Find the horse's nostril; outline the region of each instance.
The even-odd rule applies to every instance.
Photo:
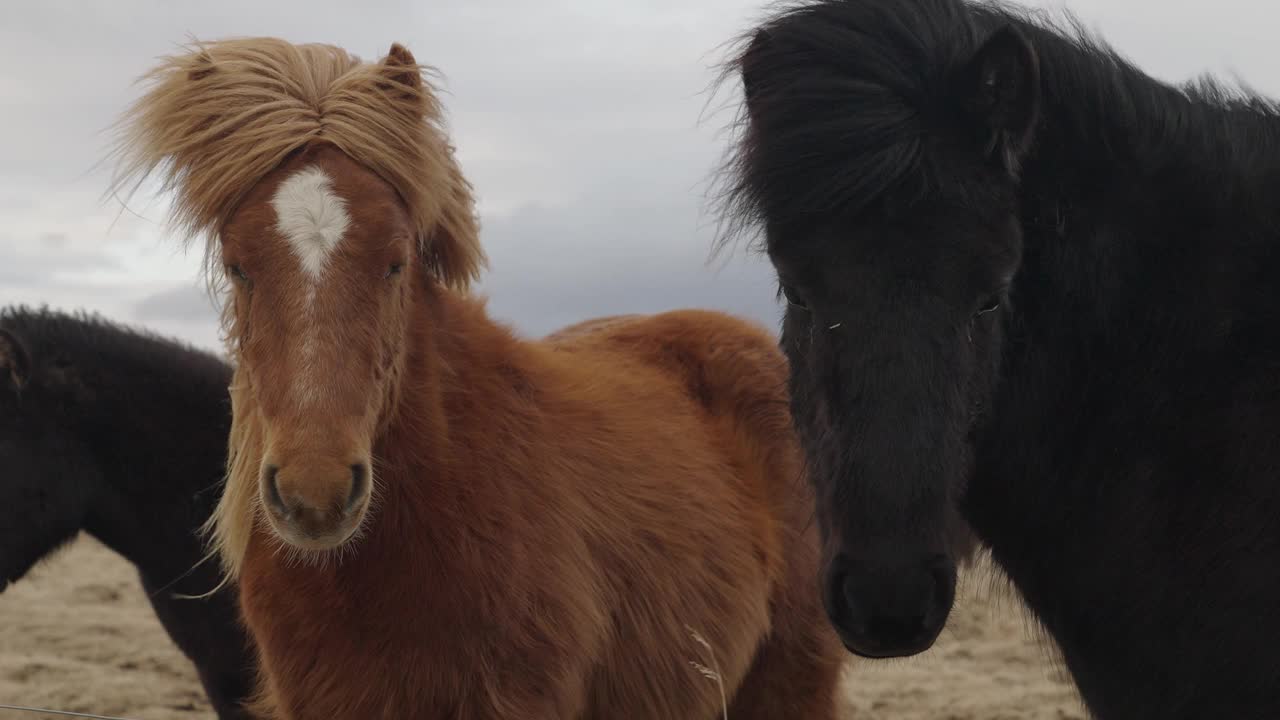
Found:
[[[358,508],[367,495],[369,487],[369,469],[365,463],[351,464],[352,482],[351,489],[344,510],[348,513]]]
[[[267,499],[272,509],[281,515],[288,515],[288,510],[279,491],[277,475],[278,473],[278,467],[273,465],[268,465],[263,469],[264,477],[264,481],[267,491]]]

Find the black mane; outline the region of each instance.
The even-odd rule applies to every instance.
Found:
[[[42,377],[72,378],[78,387],[91,388],[95,402],[80,404],[75,417],[80,432],[90,435],[101,428],[104,445],[114,434],[119,419],[113,414],[126,410],[135,417],[172,415],[175,397],[225,398],[231,372],[228,364],[219,356],[176,339],[108,320],[96,313],[55,311],[46,307],[11,306],[0,309],[0,327],[16,334],[32,361],[34,382],[39,384]],[[135,423],[135,431],[159,437],[173,431],[162,423],[142,422]],[[133,444],[148,440],[143,436]]]
[[[927,150],[932,137],[955,131],[958,123],[946,92],[956,74],[993,31],[1010,24],[1030,41],[1039,57],[1044,108],[1037,136],[1050,139],[1033,150],[1033,156],[1088,147],[1097,165],[1117,162],[1159,166],[1177,162],[1185,169],[1199,164],[1218,169],[1220,178],[1204,178],[1206,187],[1222,192],[1221,182],[1240,174],[1272,173],[1277,169],[1264,151],[1278,146],[1280,104],[1247,89],[1232,87],[1206,76],[1180,86],[1150,77],[1068,14],[1060,18],[1000,3],[953,0],[830,0],[790,6],[740,39],[721,76],[755,78],[758,86],[745,88],[760,101],[754,119],[744,109],[737,125],[739,137],[722,169],[721,217],[727,220],[719,242],[727,243],[740,233],[754,234],[767,216],[774,221],[814,213],[853,213],[887,196],[904,206],[943,182]]]
[[[24,305],[0,306],[0,327],[15,332],[36,363],[73,354],[78,358],[101,358],[103,367],[113,367],[121,361],[130,367],[160,370],[175,363],[175,353],[184,362],[205,366],[216,375],[222,374],[223,363],[213,354],[178,340],[109,320],[99,314],[81,310],[72,312],[57,311],[45,306],[35,308]]]

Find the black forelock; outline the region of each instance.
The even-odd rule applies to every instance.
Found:
[[[976,47],[977,29],[966,7],[955,0],[841,0],[787,8],[745,37],[725,70],[745,80],[750,98],[741,121],[742,136],[726,170],[732,180],[723,200],[737,231],[767,218],[859,209],[892,187],[915,194],[927,189],[929,173],[924,147],[952,73]]]

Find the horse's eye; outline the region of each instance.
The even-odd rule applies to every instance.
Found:
[[[784,297],[789,304],[800,309],[808,310],[808,305],[793,287],[783,284],[781,288]]]
[[[226,267],[227,274],[237,281],[246,283],[250,280],[247,275],[238,264],[228,264]]]
[[[386,279],[398,274],[402,271],[403,267],[402,263],[397,262],[390,265],[384,277]]]
[[[980,305],[980,309],[975,313],[975,317],[982,316],[993,312],[999,308],[1001,302],[1000,295],[996,294],[988,298]]]

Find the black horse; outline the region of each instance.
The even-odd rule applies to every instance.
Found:
[[[205,551],[198,529],[218,501],[230,421],[228,386],[232,372],[219,358],[158,338],[120,328],[98,319],[16,308],[0,310],[0,589],[22,577],[35,563],[85,530],[134,564],[156,614],[172,639],[194,664],[210,701],[221,718],[248,718],[239,706],[252,692],[255,673],[251,644],[239,622],[234,588],[225,588],[204,600],[175,597],[204,594],[218,585],[221,578],[216,558],[201,564]]]
[[[950,537],[967,524],[976,532],[1059,646],[1089,709],[1099,718],[1280,718],[1280,113],[1271,101],[1206,80],[1180,88],[1156,81],[1074,26],[1062,28],[1012,8],[950,0],[831,0],[784,10],[750,34],[729,67],[746,94],[742,137],[730,158],[726,216],[731,231],[760,229],[787,301],[782,342],[791,362],[794,417],[806,448],[826,547],[823,586],[831,620],[852,652],[871,657],[906,656],[930,648],[951,610],[956,572]]]

